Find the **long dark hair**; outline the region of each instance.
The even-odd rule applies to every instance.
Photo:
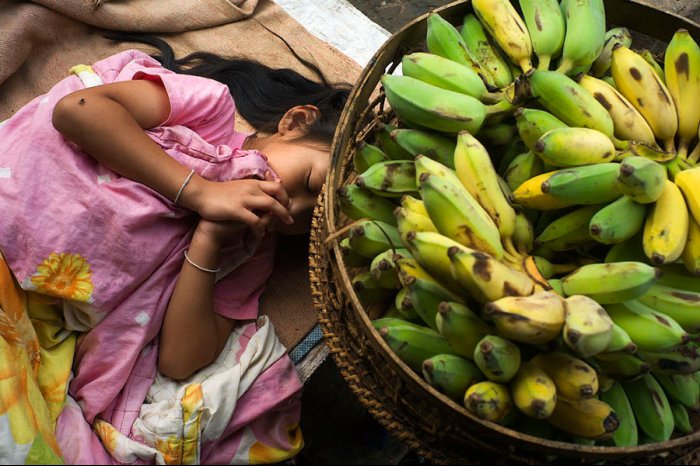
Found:
[[[343,108],[350,92],[351,85],[346,83],[330,83],[316,65],[301,57],[282,39],[297,59],[312,71],[319,79],[318,83],[289,68],[274,69],[256,61],[224,57],[208,52],[195,52],[177,60],[172,47],[165,41],[152,35],[131,33],[114,33],[105,37],[115,41],[126,42],[138,42],[150,45],[158,49],[161,54],[152,56],[161,63],[163,67],[178,73],[207,77],[227,85],[235,101],[237,109],[243,118],[259,131],[274,133],[280,120],[290,108],[300,105],[314,105],[320,110],[320,116],[308,129],[308,137],[314,140],[327,143],[331,142]]]

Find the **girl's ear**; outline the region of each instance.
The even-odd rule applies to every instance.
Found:
[[[295,137],[305,136],[308,130],[308,129],[320,116],[320,110],[315,105],[303,105],[299,106],[295,106],[287,111],[278,124],[278,133],[283,136],[287,135]]]

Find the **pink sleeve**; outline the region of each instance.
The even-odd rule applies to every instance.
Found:
[[[159,80],[164,86],[169,97],[171,110],[167,120],[160,126],[171,126],[180,125],[190,128],[212,145],[229,145],[234,137],[235,104],[227,86],[214,80],[197,76],[177,74],[162,68],[142,68],[133,75],[133,79],[142,79]]]
[[[244,320],[257,319],[259,310],[259,301],[265,289],[265,285],[273,270],[275,255],[275,248],[274,237],[264,241],[253,256],[225,277],[217,282],[214,289],[214,308],[218,315],[235,320]]]

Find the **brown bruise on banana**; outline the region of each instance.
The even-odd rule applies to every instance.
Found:
[[[669,321],[661,316],[657,314],[654,314],[655,319],[663,325],[669,327],[671,327],[671,325]]]
[[[688,293],[686,293],[679,291],[672,291],[671,295],[685,301],[693,303],[697,303],[700,302],[700,295]]]
[[[392,186],[394,177],[399,169],[399,164],[389,164],[387,166],[386,175],[381,185],[381,189],[385,191],[389,189]]]
[[[485,281],[490,281],[492,277],[492,270],[490,260],[490,256],[480,252],[475,252],[471,254],[475,258],[475,262],[472,268],[474,274],[481,278]]]
[[[539,8],[536,8],[535,15],[535,20],[536,26],[539,31],[543,31],[544,28],[541,19],[540,12]]]
[[[605,96],[599,92],[595,92],[593,95],[596,100],[607,110],[610,111],[612,108],[612,106]]]
[[[641,81],[642,79],[642,75],[640,71],[635,67],[631,67],[629,70],[629,72],[633,79],[634,79],[637,81]]]
[[[676,59],[674,64],[677,72],[680,75],[685,75],[687,80],[689,77],[689,59],[688,54],[684,52]]]

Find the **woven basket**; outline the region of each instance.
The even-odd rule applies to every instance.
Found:
[[[352,159],[358,143],[372,134],[381,123],[391,122],[393,115],[385,106],[383,92],[377,87],[382,74],[397,67],[404,54],[424,49],[427,14],[408,24],[389,39],[374,56],[361,75],[350,97],[335,135],[330,172],[314,213],[310,249],[310,274],[312,293],[327,344],[338,368],[353,392],[370,413],[393,435],[403,441],[419,455],[431,462],[475,464],[514,463],[536,464],[557,457],[566,457],[568,462],[587,463],[613,459],[616,463],[637,464],[650,462],[668,464],[697,464],[700,460],[700,431],[665,442],[629,448],[585,446],[533,437],[478,418],[431,387],[394,354],[371,324],[371,320],[354,291],[338,245],[341,236],[336,233],[348,222],[339,210],[335,190],[353,178]],[[630,0],[606,0],[607,17],[611,24],[621,25],[667,42],[678,28],[687,28],[696,38],[700,38],[700,26],[688,20]],[[433,11],[458,26],[466,13],[472,12],[469,0],[461,0]]]

